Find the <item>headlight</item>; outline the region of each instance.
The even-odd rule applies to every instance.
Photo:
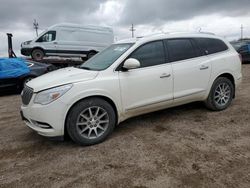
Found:
[[[70,90],[73,85],[74,84],[67,84],[69,85],[65,85],[57,87],[40,92],[37,94],[34,100],[34,103],[45,105],[46,105],[56,100],[62,96],[68,91]]]
[[[23,45],[28,45],[32,42],[30,41],[25,41],[27,42],[23,42]]]

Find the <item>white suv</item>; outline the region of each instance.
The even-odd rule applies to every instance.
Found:
[[[201,34],[168,34],[121,41],[110,46],[77,68],[67,68],[52,72],[28,82],[22,93],[22,101],[21,114],[27,125],[41,135],[52,137],[62,137],[67,132],[76,143],[83,145],[90,145],[98,143],[107,138],[117,124],[131,117],[195,101],[204,101],[209,109],[217,111],[226,109],[231,103],[235,95],[235,89],[242,79],[241,68],[241,61],[239,55],[229,43],[223,39],[213,35]]]

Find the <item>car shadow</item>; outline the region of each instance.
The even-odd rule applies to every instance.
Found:
[[[168,118],[174,117],[178,118],[181,115],[191,114],[197,111],[201,112],[202,113],[208,112],[212,112],[205,107],[204,103],[200,102],[192,102],[194,103],[185,104],[180,106],[174,107],[153,112],[138,116],[134,117],[128,119],[116,126],[115,130],[114,131],[114,136],[118,135],[122,132],[128,132],[135,128],[140,127],[145,127],[145,123],[150,125],[146,127],[151,127],[151,129],[154,125],[154,122],[162,121],[165,117],[170,117]]]

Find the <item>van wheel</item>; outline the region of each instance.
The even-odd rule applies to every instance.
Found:
[[[233,99],[233,94],[234,96],[235,89],[232,82],[227,78],[223,77],[218,77],[214,82],[209,95],[205,103],[208,109],[215,111],[220,111],[225,109],[229,107]]]
[[[87,56],[88,60],[89,59],[96,55],[98,53],[93,51],[91,52],[89,52]]]
[[[39,61],[43,59],[45,54],[44,53],[41,49],[35,49],[32,51],[32,55],[31,55],[33,60]]]
[[[68,133],[72,140],[80,145],[90,145],[97,144],[105,140],[110,134],[113,130],[115,126],[116,120],[115,116],[115,112],[112,106],[106,101],[99,98],[91,98],[83,100],[75,105],[70,111],[67,118],[66,124],[66,128]]]

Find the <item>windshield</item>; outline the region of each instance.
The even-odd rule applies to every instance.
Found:
[[[127,43],[125,44],[114,44],[107,48],[102,51],[84,63],[80,66],[80,68],[90,70],[98,70],[98,71],[106,69],[110,66],[123,54],[134,44],[130,43]]]

